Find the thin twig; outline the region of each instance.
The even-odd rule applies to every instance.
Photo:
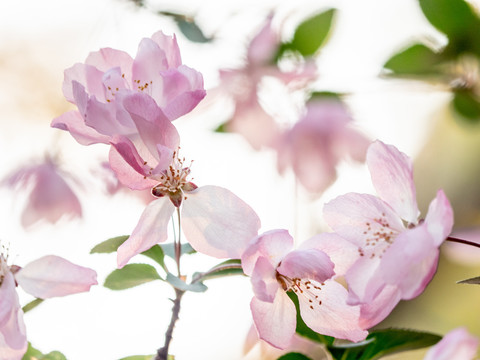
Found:
[[[181,219],[180,210],[177,206],[178,227],[178,239],[175,240],[175,258],[177,265],[178,278],[179,277],[181,277],[180,263],[181,251]]]
[[[446,238],[446,242],[447,241],[455,242],[472,246],[480,248],[480,244],[478,243],[472,242],[467,240],[455,238],[456,237],[450,237],[450,236]]]
[[[168,354],[169,346],[173,336],[172,336],[175,324],[179,317],[180,308],[181,304],[181,298],[185,292],[179,289],[175,289],[176,296],[174,300],[174,305],[172,309],[172,314],[169,326],[165,334],[165,339],[164,346],[157,350],[157,354],[154,360],[168,360]]]

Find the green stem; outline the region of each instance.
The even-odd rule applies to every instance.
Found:
[[[175,258],[177,266],[178,277],[181,277],[180,263],[181,251],[181,221],[180,208],[177,207],[178,230],[178,239],[175,239]]]
[[[194,278],[193,278],[191,282],[192,284],[200,281],[205,277],[209,275],[218,271],[226,270],[231,269],[242,269],[242,268],[241,264],[227,264],[219,266],[218,266],[211,269],[205,272],[199,274]]]

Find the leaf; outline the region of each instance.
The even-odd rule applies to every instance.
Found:
[[[187,39],[193,42],[202,43],[211,42],[213,39],[213,37],[206,37],[200,28],[196,23],[193,18],[184,15],[171,12],[164,11],[160,11],[159,14],[171,17],[173,18],[180,30]]]
[[[118,359],[121,360],[153,360],[155,356],[156,355],[137,355],[133,356],[129,356],[124,358]]]
[[[22,311],[25,313],[33,309],[43,302],[44,300],[45,299],[36,298],[22,307]]]
[[[415,44],[394,55],[384,64],[384,68],[393,71],[394,74],[401,75],[418,75],[433,74],[437,73],[435,66],[442,62],[441,56],[423,44]]]
[[[164,260],[165,254],[161,246],[157,245],[154,245],[154,246],[147,250],[141,253],[141,254],[150,258],[156,262],[167,272],[168,272],[168,270],[165,264]]]
[[[460,90],[459,91],[455,91],[453,101],[452,99],[452,104],[456,112],[462,116],[467,120],[471,122],[476,122],[480,121],[480,104],[474,96],[471,90]]]
[[[338,360],[375,360],[387,355],[409,350],[413,350],[431,346],[441,340],[441,336],[430,333],[403,329],[385,329],[375,331],[369,334],[366,341],[358,344],[352,343],[341,346],[329,345],[328,348],[334,358]]]
[[[476,277],[475,277],[459,281],[457,281],[457,284],[480,284],[480,276]]]
[[[154,267],[150,265],[146,264],[126,264],[123,268],[114,270],[105,280],[104,286],[112,290],[121,290],[137,286],[142,284],[148,282],[155,280],[163,280],[159,275]]]
[[[176,276],[168,272],[167,276],[166,281],[170,283],[175,288],[183,291],[202,292],[206,291],[208,288],[203,283],[199,282],[188,284],[184,281]]]
[[[330,9],[326,11],[309,18],[300,24],[295,31],[292,41],[285,44],[278,50],[282,53],[286,50],[293,50],[298,52],[305,57],[314,55],[320,47],[324,44],[330,31],[333,18],[336,10],[334,9]]]
[[[277,360],[310,360],[312,359],[300,353],[295,352],[291,352],[291,353],[286,354],[278,358]]]
[[[241,260],[237,259],[231,259],[220,263],[213,267],[205,273],[198,273],[194,274],[194,279],[197,279],[203,281],[221,277],[237,275],[245,275],[241,266]]]
[[[31,344],[29,341],[27,350],[26,352],[22,358],[22,360],[35,360],[40,359],[43,355],[39,350],[34,348]]]
[[[97,245],[93,248],[92,248],[90,252],[91,254],[96,253],[112,253],[117,251],[118,247],[124,243],[129,237],[129,235],[122,235],[124,236],[119,236],[112,238],[109,239]]]
[[[221,133],[225,133],[230,132],[227,129],[227,122],[220,124],[215,130],[214,128],[214,132]]]
[[[49,353],[38,359],[41,360],[66,360],[66,356],[61,353],[57,351],[53,351]]]
[[[159,244],[159,246],[161,246],[163,250],[165,255],[170,257],[175,260],[175,256],[174,243],[168,243],[164,244]],[[189,254],[193,254],[197,252],[193,249],[193,247],[188,243],[182,243],[181,246],[181,255]]]

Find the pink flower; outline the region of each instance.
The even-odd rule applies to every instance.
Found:
[[[271,146],[279,135],[280,129],[273,117],[265,111],[258,96],[260,83],[264,77],[272,77],[293,88],[303,87],[307,82],[313,80],[316,74],[316,68],[313,62],[308,62],[303,66],[288,72],[281,71],[274,63],[274,58],[280,46],[280,36],[272,27],[272,16],[269,16],[261,29],[248,45],[246,64],[242,68],[220,71],[221,83],[219,87],[220,92],[228,94],[233,100],[235,109],[233,115],[226,125],[227,130],[241,134],[255,149],[259,149],[263,146]]]
[[[441,341],[431,348],[429,350],[423,360],[471,360],[476,358],[477,350],[479,343],[479,339],[469,334],[465,328],[461,327],[453,330],[446,334]]]
[[[242,266],[245,273],[251,277],[254,295],[250,305],[255,325],[261,339],[278,348],[283,349],[289,346],[295,333],[296,325],[296,309],[286,292],[291,291],[295,292],[298,298],[301,317],[308,327],[321,334],[357,341],[364,339],[368,333],[358,327],[359,307],[346,305],[347,290],[333,279],[336,270],[340,276],[344,270],[344,264],[340,263],[337,270],[331,259],[348,261],[352,260],[351,245],[334,234],[323,234],[310,239],[297,249],[292,251],[293,239],[286,230],[273,230],[254,238],[242,257]]]
[[[22,214],[21,220],[22,226],[27,227],[41,220],[45,220],[53,224],[64,216],[71,217],[82,217],[82,211],[80,203],[77,197],[66,180],[70,176],[60,169],[53,159],[47,156],[42,164],[25,167],[18,170],[6,178],[2,183],[18,191],[20,189],[29,193],[27,202]]]
[[[358,259],[346,273],[346,278],[349,288],[349,304],[363,304],[362,324],[365,328],[372,326],[386,317],[400,299],[411,299],[419,295],[425,288],[435,273],[438,261],[439,247],[451,231],[453,224],[453,214],[450,204],[442,190],[438,191],[436,198],[431,202],[425,220],[418,219],[419,211],[417,206],[412,164],[409,158],[392,146],[376,141],[368,148],[367,161],[373,184],[379,196],[351,193],[338,197],[324,206],[324,215],[327,222],[337,234],[356,245],[358,249]]]
[[[8,266],[4,256],[0,254],[0,358],[7,360],[20,360],[27,349],[27,343],[25,326],[23,320],[23,312],[15,289],[18,284],[27,292],[36,297],[43,299],[88,291],[92,285],[97,285],[96,273],[91,269],[76,265],[60,257],[51,255],[40,258],[28,264],[23,268],[14,265]]]
[[[307,105],[306,112],[295,125],[284,133],[277,144],[278,158],[278,168],[281,174],[285,171],[287,167],[291,166],[300,183],[309,191],[316,193],[322,192],[336,180],[336,167],[340,160],[348,156],[358,161],[364,161],[367,148],[370,142],[367,138],[352,127],[352,120],[345,105],[340,100],[317,100],[313,99]]]
[[[70,111],[53,120],[52,126],[69,131],[79,143],[86,145],[94,143],[108,143],[111,137],[118,134],[129,136],[137,131],[132,121],[124,111],[121,100],[125,95],[139,92],[150,95],[169,120],[173,120],[191,111],[205,95],[202,74],[182,64],[179,50],[175,36],[171,37],[165,35],[161,32],[156,32],[151,39],[145,38],[140,42],[135,60],[123,51],[107,48],[91,53],[87,58],[85,64],[78,63],[66,70],[63,91],[67,100],[77,105],[79,111]]]
[[[180,156],[178,150],[179,138],[173,125],[166,119],[151,98],[137,94],[126,97],[123,104],[138,128],[140,140],[135,145],[128,137],[117,135],[111,140],[110,163],[118,178],[123,184],[134,190],[151,189],[151,193],[156,199],[146,207],[136,227],[127,241],[118,248],[118,267],[124,266],[131,257],[148,249],[154,245],[167,239],[167,226],[175,209],[181,209],[181,227],[187,239],[197,251],[219,258],[239,258],[250,239],[257,235],[260,224],[258,216],[248,205],[228,190],[217,186],[208,186],[198,187],[189,180],[190,168]]]

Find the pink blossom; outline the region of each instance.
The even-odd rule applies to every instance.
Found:
[[[310,192],[319,193],[323,191],[336,180],[336,167],[340,160],[349,157],[357,161],[364,161],[367,148],[370,142],[367,138],[352,127],[352,120],[345,105],[339,100],[314,100],[308,102],[306,112],[292,128],[283,133],[277,145],[278,157],[278,168],[281,174],[285,171],[287,167],[291,166],[300,183]]]
[[[245,273],[251,277],[254,294],[251,304],[253,319],[260,338],[277,348],[284,349],[290,345],[296,329],[296,310],[286,291],[294,291],[298,298],[301,317],[308,327],[321,334],[354,341],[363,340],[368,333],[358,327],[358,323],[360,311],[359,307],[346,305],[347,292],[344,287],[334,280],[336,266],[331,259],[350,262],[352,258],[352,246],[334,234],[321,234],[309,240],[293,251],[293,239],[286,230],[272,230],[254,238],[242,256],[242,266]],[[345,267],[340,262],[337,275],[341,275]]]
[[[356,246],[358,250],[358,259],[347,272],[345,276],[349,287],[349,304],[363,304],[361,322],[365,328],[372,326],[386,317],[400,299],[408,300],[418,296],[425,288],[435,273],[438,261],[439,247],[451,231],[453,224],[453,214],[450,204],[442,190],[438,191],[435,199],[431,202],[425,219],[419,219],[419,211],[417,206],[412,164],[409,158],[392,146],[376,141],[368,148],[367,161],[373,184],[379,196],[351,193],[338,197],[324,206],[325,219],[335,232]]]
[[[76,195],[71,188],[67,181],[70,175],[61,170],[52,158],[47,156],[42,164],[37,165],[33,165],[21,168],[6,178],[2,183],[18,191],[19,189],[28,192],[28,197],[27,202],[21,216],[21,222],[24,227],[28,227],[41,220],[44,220],[53,224],[61,218],[65,216],[70,218],[82,216],[82,211],[80,203]]]
[[[23,268],[14,265],[8,266],[4,256],[0,254],[0,304],[3,304],[0,308],[0,358],[7,360],[20,360],[27,349],[27,342],[25,326],[23,320],[23,312],[15,289],[18,284],[27,292],[36,297],[43,299],[89,291],[90,287],[97,284],[96,275],[94,270],[76,265],[60,257],[51,255],[40,258],[28,264]]]
[[[66,70],[63,91],[67,100],[77,105],[79,111],[70,111],[53,120],[52,126],[70,132],[79,143],[86,145],[94,143],[108,143],[112,136],[119,134],[127,136],[137,133],[135,125],[123,109],[121,99],[128,94],[143,93],[151,97],[169,120],[173,120],[191,111],[205,95],[202,74],[182,64],[180,53],[175,36],[171,37],[165,35],[161,32],[157,32],[150,38],[141,39],[135,59],[123,51],[108,48],[104,48],[97,52],[92,52],[87,58],[85,64],[78,63]]]
[[[313,62],[308,62],[292,71],[281,71],[274,63],[274,58],[280,46],[280,35],[272,28],[272,16],[269,16],[260,30],[251,41],[247,50],[246,64],[240,68],[220,71],[220,81],[219,92],[227,94],[233,100],[235,109],[231,118],[226,124],[227,130],[241,134],[255,149],[259,149],[263,146],[271,146],[280,134],[279,126],[271,115],[265,111],[258,96],[260,83],[264,77],[272,77],[277,79],[282,83],[292,88],[301,88],[308,82],[314,79],[316,75],[316,68]]]
[[[472,360],[476,358],[477,350],[479,343],[478,338],[470,335],[466,329],[461,327],[451,331],[443,337],[444,338],[429,350],[423,360]]]
[[[111,140],[110,163],[118,178],[123,184],[134,190],[150,189],[156,200],[151,202],[145,209],[136,227],[127,241],[118,248],[118,267],[124,266],[131,257],[148,249],[154,245],[167,239],[167,226],[175,209],[181,209],[181,227],[187,239],[197,251],[219,258],[239,258],[250,239],[256,235],[260,226],[259,218],[248,205],[228,190],[217,186],[208,186],[198,187],[189,180],[191,169],[185,163],[185,159],[180,157],[178,149],[179,139],[175,129],[168,119],[161,116],[161,111],[151,99],[140,94],[125,97],[124,105],[137,127],[140,139],[134,144],[128,137],[117,135]]]

